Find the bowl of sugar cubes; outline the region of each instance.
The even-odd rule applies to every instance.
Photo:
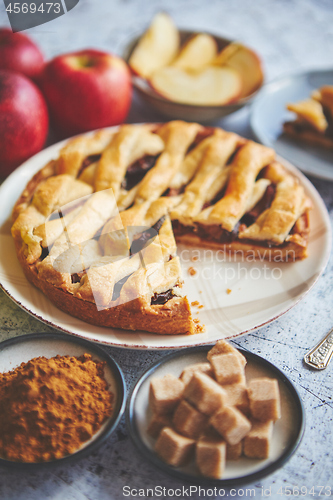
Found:
[[[138,380],[131,393],[127,410],[127,423],[131,437],[142,453],[157,466],[166,472],[183,480],[231,485],[249,483],[264,477],[283,465],[297,449],[304,431],[304,410],[299,396],[294,386],[279,369],[266,360],[252,353],[237,349],[231,343],[220,339],[213,347],[199,347],[182,350],[165,357],[146,371]]]

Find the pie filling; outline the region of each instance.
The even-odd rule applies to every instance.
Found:
[[[323,110],[328,124],[328,126],[325,132],[328,137],[333,138],[333,118],[329,111],[324,108]]]
[[[276,189],[275,185],[271,184],[267,188],[264,195],[255,207],[254,207],[242,217],[231,232],[224,229],[219,224],[207,225],[198,223],[193,226],[186,226],[177,220],[172,221],[173,228],[175,235],[194,234],[203,239],[214,241],[224,244],[231,243],[238,239],[239,230],[240,231],[253,224],[260,214],[270,207],[275,195]],[[252,245],[256,243],[262,246],[272,246],[269,242],[267,243],[261,241],[256,242],[251,240]],[[216,203],[219,199],[214,199],[211,203],[207,203],[204,208]],[[248,240],[242,240],[244,243]],[[221,192],[220,199],[223,195]]]
[[[159,293],[155,293],[153,297],[151,299],[151,305],[162,305],[164,304],[176,296],[171,288],[169,290]]]
[[[135,236],[130,248],[130,255],[134,255],[144,249],[159,232],[165,220],[165,216],[163,216],[150,228],[142,232]]]
[[[324,132],[319,132],[316,128],[311,126],[309,123],[292,121],[286,122],[286,125],[288,125],[292,126],[295,132],[295,133],[300,134],[307,132],[315,133],[316,134],[321,136],[325,136],[331,139],[333,139],[333,124],[332,120],[328,121],[329,124],[327,128]]]
[[[193,234],[206,241],[214,241],[223,244],[229,244],[235,241],[242,241],[245,244],[258,245],[261,247],[273,248],[275,245],[272,243],[264,241],[248,240],[243,238],[240,240],[238,237],[239,231],[245,229],[248,225],[242,225],[241,222],[237,223],[237,224],[232,232],[227,231],[218,225],[211,225],[209,226],[201,224],[197,224],[196,226],[186,226],[177,221],[173,221],[173,227],[175,236],[181,236],[185,234]],[[288,243],[278,244],[278,248],[284,248]],[[290,230],[290,234],[293,234],[294,227]]]
[[[94,154],[96,155],[91,155],[86,157],[83,161],[80,169],[78,173],[78,177],[81,175],[84,170],[92,164],[96,162],[101,158],[101,154]]]
[[[127,169],[126,174],[122,182],[121,187],[128,191],[134,187],[143,179],[146,174],[155,164],[157,160],[159,155],[154,156],[150,155],[146,155],[130,165]]]

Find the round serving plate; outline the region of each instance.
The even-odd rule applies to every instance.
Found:
[[[44,150],[33,157],[12,173],[0,187],[0,285],[12,300],[27,312],[47,324],[64,332],[96,342],[132,349],[172,349],[212,343],[221,338],[234,338],[247,333],[274,320],[296,305],[315,283],[325,269],[330,254],[331,244],[331,230],[329,217],[325,206],[319,194],[309,180],[287,161],[280,159],[287,169],[298,178],[313,203],[313,208],[310,213],[311,232],[309,237],[308,258],[294,262],[240,261],[221,252],[204,249],[200,250],[179,245],[178,250],[182,266],[185,283],[183,289],[190,302],[199,303],[204,306],[199,309],[194,307],[193,313],[206,327],[206,332],[193,335],[161,335],[140,331],[132,332],[114,328],[105,328],[90,325],[57,309],[42,292],[27,281],[17,258],[13,239],[10,232],[12,210],[16,201],[32,176],[49,161],[56,158],[65,140]],[[189,274],[189,267],[194,268],[195,273]]]
[[[108,385],[108,389],[113,395],[113,410],[112,414],[90,440],[86,442],[74,453],[59,459],[52,460],[47,462],[29,463],[16,462],[0,458],[0,465],[29,469],[33,469],[76,461],[97,450],[109,437],[117,427],[125,409],[126,401],[126,386],[124,377],[120,368],[114,359],[103,349],[97,345],[82,339],[60,333],[38,333],[23,335],[6,340],[0,343],[0,374],[13,370],[21,364],[39,356],[50,358],[58,355],[65,356],[65,355],[78,357],[86,353],[91,355],[94,360],[105,362],[104,375]]]
[[[165,472],[190,483],[197,482],[220,486],[237,486],[243,484],[252,483],[272,473],[286,463],[296,450],[303,436],[305,423],[304,409],[300,398],[294,386],[283,372],[266,360],[253,353],[238,349],[247,358],[246,373],[247,382],[253,378],[264,377],[274,378],[278,380],[281,399],[281,419],[275,422],[271,444],[269,458],[262,460],[249,459],[245,457],[232,461],[227,461],[224,475],[221,480],[208,479],[200,476],[193,460],[192,462],[183,467],[171,467],[159,458],[154,450],[155,440],[147,432],[150,415],[149,404],[149,388],[151,379],[155,377],[159,378],[169,373],[179,378],[182,371],[186,366],[207,361],[207,353],[210,347],[196,347],[165,356],[141,375],[133,388],[128,400],[126,411],[126,420],[130,435],[135,444],[144,456]]]

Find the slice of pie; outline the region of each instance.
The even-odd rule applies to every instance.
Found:
[[[286,134],[307,144],[321,147],[329,149],[333,149],[333,86],[326,85],[312,93],[311,97],[300,102],[288,104],[287,109],[296,114],[296,120],[284,122],[284,130]]]
[[[29,281],[42,290],[58,308],[89,323],[101,326],[147,331],[164,334],[195,333],[200,327],[192,317],[188,299],[182,295],[181,269],[175,239],[190,245],[210,247],[253,260],[291,261],[306,258],[311,203],[297,179],[277,161],[273,150],[217,128],[207,128],[195,123],[175,121],[159,125],[124,125],[115,130],[105,130],[72,139],[63,147],[57,159],[51,161],[32,178],[14,207],[12,232],[19,260]]]

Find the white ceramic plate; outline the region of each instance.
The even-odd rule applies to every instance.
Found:
[[[283,132],[283,123],[294,118],[294,114],[286,110],[286,104],[298,101],[309,97],[312,91],[324,85],[333,85],[333,70],[314,71],[290,76],[266,85],[253,105],[251,116],[251,127],[258,140],[264,144],[272,147],[283,157],[287,159],[307,174],[328,180],[333,181],[333,151],[326,150],[304,144],[287,137]]]
[[[217,481],[206,479],[209,483],[217,483],[221,486],[248,483],[253,482],[271,473],[285,463],[295,451],[301,440],[304,428],[304,412],[301,401],[294,387],[281,371],[267,361],[254,354],[240,350],[247,357],[246,374],[247,382],[253,378],[264,377],[274,378],[278,380],[281,398],[281,418],[274,425],[270,454],[269,458],[262,460],[256,460],[243,457],[235,461],[227,461],[223,479]],[[156,465],[168,473],[190,482],[194,480],[205,481],[197,472],[194,461],[184,467],[175,468],[166,464],[158,457],[154,451],[155,440],[147,434],[147,426],[150,418],[149,401],[149,390],[150,382],[153,377],[163,377],[167,372],[179,377],[183,369],[188,365],[206,361],[208,347],[174,353],[164,358],[147,370],[139,379],[133,389],[128,401],[127,410],[127,423],[131,437],[142,453]]]
[[[24,335],[7,340],[0,343],[0,373],[4,373],[13,370],[22,363],[25,363],[36,357],[43,356],[50,358],[57,355],[78,357],[86,353],[91,354],[92,358],[97,361],[105,362],[104,371],[104,376],[109,386],[109,390],[113,395],[113,414],[103,424],[96,434],[86,442],[74,453],[65,457],[47,462],[35,463],[29,463],[13,462],[0,458],[0,465],[4,465],[28,469],[32,469],[56,464],[75,461],[96,450],[111,434],[116,428],[124,411],[126,402],[126,387],[123,375],[118,365],[110,355],[98,346],[92,344],[84,340],[59,333],[51,334],[38,333]]]
[[[191,302],[198,301],[205,307],[199,310],[194,307],[194,316],[199,318],[206,326],[206,332],[192,336],[184,335],[161,335],[92,326],[59,310],[37,289],[27,281],[17,259],[13,241],[10,233],[12,208],[30,178],[49,160],[56,157],[63,142],[59,143],[39,153],[13,172],[0,187],[0,283],[4,291],[20,306],[26,311],[47,324],[66,332],[94,341],[126,348],[170,349],[211,343],[221,338],[233,338],[250,331],[272,321],[293,307],[314,284],[324,270],[330,253],[331,239],[330,221],[324,204],[320,196],[311,183],[290,164],[284,163],[298,178],[311,198],[314,206],[311,212],[311,233],[309,241],[309,257],[303,261],[285,263],[275,262],[241,262],[224,256],[222,252],[218,253],[208,250],[197,250],[179,246],[178,251],[182,262],[185,285],[183,289]],[[188,274],[189,267],[194,267],[197,272],[193,277]],[[199,260],[192,262],[191,257],[199,255]]]

